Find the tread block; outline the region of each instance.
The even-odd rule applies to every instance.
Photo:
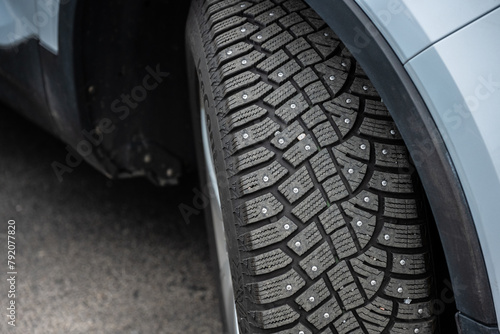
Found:
[[[344,314],[337,320],[333,324],[336,330],[339,334],[345,334],[350,333],[354,330],[359,328],[359,324],[352,311],[349,311]]]
[[[217,36],[222,33],[227,31],[228,30],[242,25],[247,22],[247,18],[236,16],[234,16],[217,23],[213,26],[212,31],[214,36]]]
[[[295,60],[291,60],[284,64],[283,66],[279,67],[268,76],[269,80],[270,80],[276,83],[280,84],[288,79],[300,70],[300,67]]]
[[[321,61],[322,59],[315,50],[311,49],[307,49],[309,50],[304,51],[297,55],[297,58],[303,67],[306,67],[312,65]]]
[[[303,166],[286,180],[278,187],[279,192],[291,203],[294,203],[307,193],[314,185],[308,171],[305,166]]]
[[[345,221],[337,205],[333,204],[328,207],[324,212],[319,215],[319,219],[326,233],[329,234],[341,227],[345,226]]]
[[[342,172],[344,176],[348,182],[350,187],[353,192],[355,192],[361,184],[365,177],[367,170],[368,166],[364,163],[348,157],[344,154],[337,151],[336,154],[338,164],[342,167]]]
[[[267,310],[250,312],[250,313],[254,320],[256,326],[265,329],[275,328],[290,324],[296,321],[300,316],[297,312],[292,309],[289,305],[283,305],[278,307],[272,308]]]
[[[281,48],[290,42],[294,39],[292,35],[286,31],[282,32],[282,33],[271,39],[262,45],[262,49],[263,49],[269,52],[274,52]]]
[[[283,30],[276,24],[274,23],[269,26],[262,29],[250,37],[250,40],[257,44],[261,44],[280,33]]]
[[[305,334],[312,334],[312,332],[302,324],[299,322],[297,325],[290,329],[286,329],[282,331],[275,333],[278,334],[295,334],[303,332]]]
[[[364,135],[376,138],[389,139],[396,139],[400,140],[402,138],[396,130],[396,127],[393,121],[387,120],[376,119],[365,117],[363,120],[361,125],[359,129],[360,133],[364,134]]]
[[[417,332],[420,334],[430,334],[434,332],[435,322],[430,319],[428,320],[424,320],[416,323],[400,322],[395,322],[390,330],[390,333],[398,334],[409,333],[413,333]],[[418,329],[418,331],[414,330]]]
[[[417,319],[421,319],[430,318],[433,314],[433,307],[432,302],[429,301],[416,303],[411,302],[410,304],[404,303],[398,303],[398,311],[396,317],[398,319],[406,320]]]
[[[361,95],[365,95],[374,98],[378,98],[379,96],[376,90],[373,85],[370,81],[369,79],[365,78],[356,77],[353,82],[350,88],[352,92]]]
[[[308,9],[305,9],[300,12],[303,17],[314,27],[318,29],[326,25],[318,14],[313,10],[310,8],[306,8]]]
[[[415,275],[424,274],[427,270],[427,263],[429,263],[429,257],[427,253],[423,254],[399,254],[393,253],[393,257],[392,272],[397,273],[411,275]]]
[[[264,102],[274,108],[275,108],[296,93],[296,91],[292,84],[290,82],[286,82],[285,84],[281,86],[276,89],[263,100]]]
[[[287,61],[289,60],[289,58],[287,54],[282,50],[281,50],[276,53],[268,57],[263,61],[257,65],[257,69],[258,69],[266,74],[274,70],[278,67],[282,65]]]
[[[289,12],[294,12],[307,8],[307,6],[303,1],[297,0],[289,0],[283,3],[283,7]]]
[[[287,243],[287,246],[294,251],[297,255],[302,255],[317,244],[322,238],[321,234],[316,225],[316,223],[312,222],[305,228],[301,231]]]
[[[326,120],[327,120],[327,118],[325,114],[321,109],[319,106],[315,106],[302,115],[302,119],[306,125],[308,129],[310,129],[316,125]]]
[[[228,79],[222,83],[222,91],[223,97],[230,93],[243,87],[254,84],[260,80],[260,76],[248,71],[237,75]]]
[[[256,22],[264,26],[268,26],[270,24],[283,17],[287,14],[284,10],[279,7],[275,7],[257,16],[255,19]]]
[[[310,159],[310,163],[315,175],[317,180],[320,182],[324,181],[328,177],[333,175],[337,172],[332,160],[329,154],[327,149],[322,149],[315,155]]]
[[[249,44],[245,42],[240,42],[238,43],[230,46],[220,51],[217,55],[217,65],[219,66],[224,63],[228,61],[233,60],[247,53],[254,48]],[[231,65],[236,67],[236,64]],[[259,55],[258,51],[256,54]],[[240,62],[241,64],[241,59]]]
[[[385,199],[384,216],[388,217],[406,219],[413,219],[418,218],[418,214],[417,205],[415,199],[403,199],[386,197]]]
[[[336,292],[342,289],[346,286],[353,282],[354,282],[354,278],[345,260],[343,260],[336,264],[327,274],[330,281]]]
[[[275,111],[275,115],[277,116],[286,123],[290,122],[298,116],[305,110],[309,107],[308,103],[307,103],[302,94],[299,93],[288,101]]]
[[[222,79],[226,79],[226,78],[239,72],[251,68],[256,63],[265,57],[265,55],[257,51],[252,51],[251,53],[239,57],[226,63],[221,67]],[[233,52],[230,47],[226,52]]]
[[[253,275],[257,275],[266,274],[285,267],[293,261],[293,260],[280,249],[276,249],[263,254],[262,254],[243,260],[243,264],[244,263],[248,269],[249,274]]]
[[[311,48],[311,46],[305,39],[301,37],[302,38],[297,39],[286,45],[286,49],[293,55],[291,56],[295,56],[300,53]]]
[[[324,242],[307,256],[299,262],[300,267],[306,272],[311,279],[314,279],[320,275],[335,263],[335,259],[331,250],[327,242]]]
[[[230,148],[233,153],[244,148],[252,145],[262,141],[266,139],[279,129],[279,125],[273,121],[269,118],[265,118],[264,120],[249,127],[238,131],[234,133],[229,135],[230,141]]]
[[[341,204],[345,211],[350,205],[352,205],[357,206],[364,209],[374,211],[378,211],[378,195],[375,194],[367,191],[366,190],[362,190],[361,192],[357,194],[354,198],[351,199],[347,202]]]
[[[285,149],[304,131],[301,125],[296,121],[280,132],[275,134],[275,137],[271,140],[271,144],[277,148],[281,150]]]
[[[307,317],[307,319],[312,325],[318,329],[321,329],[325,327],[341,314],[340,308],[338,304],[334,298],[332,298],[321,306],[317,310]]]
[[[384,172],[375,170],[377,171],[374,171],[370,180],[369,185],[371,188],[386,192],[410,194],[414,192],[411,176],[407,174],[395,173]]]
[[[282,166],[279,162],[275,161],[273,163],[266,167],[260,169],[254,172],[247,174],[243,176],[239,179],[239,189],[240,193],[245,194],[249,194],[259,190],[264,189],[273,185],[277,182],[288,173],[288,170]]]
[[[380,297],[376,297],[375,299],[363,307],[356,311],[361,319],[367,322],[383,324],[384,328],[389,321],[393,307],[393,302],[386,299]]]
[[[339,145],[335,146],[333,149],[334,154],[337,156],[341,154],[341,153],[345,155],[357,158],[368,161],[370,160],[370,143],[368,140],[354,136],[351,136],[345,141]]]
[[[334,232],[331,236],[331,238],[337,254],[340,259],[343,259],[352,255],[356,253],[357,249],[349,230],[346,226],[344,226]]]
[[[325,147],[333,144],[337,142],[338,140],[337,133],[336,135],[335,131],[330,123],[331,122],[325,122],[320,124],[313,129],[313,132],[321,147]]]
[[[307,312],[313,309],[317,306],[324,300],[330,296],[330,293],[327,287],[323,278],[313,284],[304,292],[300,296],[295,299],[295,302],[303,308]]]
[[[338,292],[339,296],[346,310],[351,310],[356,308],[364,303],[364,299],[359,290],[356,284],[354,282],[342,288]]]
[[[308,196],[301,202],[292,209],[292,214],[304,223],[305,223],[311,219],[317,214],[324,208],[327,206],[323,198],[319,189],[316,190]]]
[[[300,37],[314,32],[314,30],[308,23],[303,21],[291,27],[290,30],[295,37]]]
[[[241,41],[245,39],[253,33],[258,30],[258,26],[248,23],[246,23],[239,27],[233,28],[219,35],[214,39],[215,44],[217,51],[233,43]]]
[[[292,13],[280,19],[279,22],[283,27],[287,29],[292,26],[304,20],[296,13]]]
[[[384,271],[374,268],[363,263],[360,259],[355,258],[350,260],[353,269],[359,277],[359,281],[368,299],[372,298],[378,291],[381,287],[383,282],[384,276]]]
[[[322,186],[327,195],[330,202],[335,202],[345,198],[350,195],[345,185],[340,176],[337,174],[327,179],[327,180],[322,183]]]
[[[283,210],[283,205],[271,194],[266,194],[248,201],[247,201],[242,205],[243,217],[245,224],[249,224],[257,222],[271,217],[279,213]]]
[[[258,148],[253,150],[235,157],[231,165],[232,165],[237,172],[240,172],[247,169],[270,160],[275,156],[275,153],[263,147]]]
[[[379,243],[385,246],[407,249],[418,248],[424,246],[421,237],[422,231],[420,225],[399,225],[385,222],[383,227],[377,239]]]
[[[245,249],[254,250],[269,246],[270,245],[275,244],[285,239],[297,229],[297,226],[288,218],[285,216],[276,222],[268,224],[260,228],[251,231],[246,233],[239,238]]]
[[[303,287],[305,282],[296,271],[293,269],[284,274],[261,282],[252,284],[247,287],[250,290],[253,301],[258,304],[264,304],[273,302],[290,297]]]
[[[366,114],[378,116],[385,116],[390,117],[389,111],[387,109],[383,102],[374,100],[366,99],[365,102],[365,108],[364,110]]]
[[[227,131],[231,131],[235,128],[242,126],[263,116],[267,114],[267,110],[264,109],[256,105],[252,105],[252,106],[245,108],[230,115],[225,118],[226,122]]]
[[[295,144],[283,154],[283,158],[295,167],[296,167],[307,159],[311,156],[317,152],[317,148],[312,139],[310,135],[307,135],[304,139],[300,141]]]
[[[299,73],[293,77],[294,80],[300,88],[302,88],[315,81],[319,80],[319,78],[315,72],[309,67],[307,67]]]
[[[375,161],[376,165],[384,167],[407,168],[410,166],[408,158],[408,154],[406,148],[401,145],[391,145],[379,143],[374,143],[375,151]],[[385,154],[381,153],[385,151]]]
[[[244,14],[250,16],[250,17],[254,17],[272,8],[274,8],[275,5],[270,1],[265,1],[261,2],[251,7],[244,12]]]
[[[360,210],[358,211],[360,215],[356,215],[350,223],[362,250],[372,238],[375,230],[376,224],[376,217]]]
[[[211,26],[215,23],[234,16],[244,11],[244,9],[252,4],[248,2],[244,2],[238,3],[238,0],[230,0],[226,1],[220,2],[211,6],[207,9],[207,13],[209,16],[209,25]]]
[[[233,110],[242,106],[250,104],[255,102],[272,90],[272,86],[263,82],[260,82],[255,85],[247,88],[239,92],[228,97],[226,101],[227,111],[230,112]]]
[[[425,298],[429,297],[430,293],[430,278],[414,279],[407,279],[390,278],[388,283],[384,290],[385,293],[389,296],[396,298],[404,299],[408,298],[413,299]]]

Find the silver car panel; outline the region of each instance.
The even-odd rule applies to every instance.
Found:
[[[41,45],[54,54],[58,54],[58,32],[59,12],[60,0],[0,0],[0,47],[12,47],[30,38],[35,38],[39,39]],[[64,0],[64,4],[68,1]]]
[[[467,198],[476,226],[487,268],[496,309],[497,318],[500,318],[500,263],[499,259],[500,249],[500,71],[499,61],[500,53],[500,9],[496,9],[450,36],[438,42],[409,61],[405,66],[427,105],[443,137],[456,168]]]
[[[376,0],[356,0],[357,4],[361,7],[388,41],[400,59],[404,63],[429,46],[471,22],[500,5],[500,0],[483,0],[479,1],[463,0]]]

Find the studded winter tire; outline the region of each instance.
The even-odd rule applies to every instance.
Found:
[[[273,1],[197,0],[192,4],[186,32],[188,61],[195,122],[205,148],[200,161],[206,168],[206,181],[214,186],[210,206],[218,250],[227,331],[231,333],[432,333],[436,322],[431,310],[432,290],[432,268],[422,194],[405,146],[391,117],[372,84],[349,51],[314,11],[300,0]]]

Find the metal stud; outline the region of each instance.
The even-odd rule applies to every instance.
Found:
[[[335,76],[331,75],[329,78],[330,82],[331,81],[335,80]]]
[[[245,59],[244,58],[241,62],[241,64],[245,65],[246,63],[247,65],[247,60]]]
[[[377,280],[373,280],[369,283],[373,286],[375,286],[377,282],[375,281]]]
[[[329,313],[325,313],[324,316],[325,319],[328,319],[330,317]]]
[[[277,73],[278,77],[282,77],[285,75],[281,72],[279,72]]]
[[[355,171],[351,168],[349,168],[348,171],[349,174],[353,174],[354,172]]]
[[[347,118],[343,121],[347,124],[349,124],[350,123],[350,119],[348,118]]]
[[[283,138],[280,138],[278,141],[279,144],[284,144],[284,142],[285,142]]]
[[[288,224],[286,224],[283,226],[285,230],[289,230],[290,229],[290,225]]]
[[[298,334],[305,334],[305,332],[301,330],[301,331],[298,332]]]
[[[417,313],[418,311],[418,314],[423,314],[423,309],[419,308],[421,309],[418,309]]]
[[[383,187],[387,186],[388,182],[385,180],[384,180],[381,182],[382,186],[385,186]]]
[[[324,35],[325,37],[329,36],[329,34],[325,32]]]
[[[305,133],[301,133],[303,134],[301,134],[296,138],[300,141],[302,140],[306,137]]]
[[[243,94],[242,97],[243,99],[247,99],[248,97],[248,95],[247,94]]]
[[[365,91],[369,90],[368,89],[368,86],[365,85],[361,88]]]
[[[308,145],[304,145],[306,146],[304,147],[306,151],[308,151],[312,148]]]
[[[389,240],[390,238],[391,237],[387,234],[385,234],[384,237],[385,240]]]
[[[247,5],[244,4],[241,4],[240,7],[243,8]]]
[[[269,178],[266,174],[263,178],[263,179],[264,182],[268,182],[269,180]]]
[[[226,53],[228,55],[230,55],[234,52],[231,50],[227,50]]]
[[[403,266],[407,263],[406,262],[403,258],[400,262],[400,265]]]
[[[401,287],[400,286],[397,290],[398,293],[403,293],[403,288]]]
[[[244,27],[239,30],[244,33],[245,31],[246,33],[246,27],[245,29]]]
[[[347,98],[345,102],[348,104],[352,102],[353,101],[349,98]]]
[[[290,108],[295,109],[296,108],[296,104],[292,103],[290,106]]]
[[[364,202],[368,203],[370,200],[371,199],[367,196],[366,196],[363,198]]]
[[[293,189],[293,193],[297,194],[299,191],[300,190],[296,187],[294,188]]]
[[[268,211],[268,209],[264,207],[265,208],[261,208],[263,209],[261,210],[263,214],[266,214]]]
[[[341,66],[344,67],[346,67],[346,63],[345,62],[341,62]]]
[[[287,285],[286,288],[287,291],[291,291],[292,290],[292,286],[291,285]]]
[[[362,221],[357,221],[356,225],[359,227],[361,227],[363,225]]]
[[[363,151],[364,150],[366,149],[366,145],[365,144],[361,144],[360,147]]]
[[[249,135],[246,133],[244,133],[243,136],[244,139],[248,139]]]
[[[275,13],[271,12],[270,11],[269,16],[274,16],[274,14]]]
[[[382,154],[387,155],[388,154],[388,150],[387,149],[383,149],[382,152]]]
[[[396,131],[394,130],[390,130],[391,135],[395,135],[396,133]]]
[[[258,35],[257,38],[258,40],[259,38],[259,40],[263,38],[262,35]]]
[[[419,333],[419,329],[417,328],[415,328],[414,331],[415,334],[418,334]]]
[[[295,241],[295,246],[298,247],[302,246],[301,245],[301,244],[298,240],[296,243]]]
[[[317,266],[312,266],[311,270],[314,272],[316,272],[318,270]]]
[[[309,296],[309,302],[311,302],[311,303],[315,301],[315,299],[312,295],[310,298]]]

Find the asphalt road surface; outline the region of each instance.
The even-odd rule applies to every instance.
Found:
[[[191,203],[195,181],[173,188],[157,188],[142,179],[111,181],[84,163],[59,182],[50,166],[53,161],[63,162],[66,154],[65,145],[25,120],[3,109],[0,112],[0,257],[0,333],[66,333],[108,333],[133,334],[178,333],[222,333],[214,274],[210,263],[206,232],[202,218],[198,216],[188,224],[183,221],[178,209],[180,203]],[[16,228],[16,280],[15,285],[16,327],[8,326],[9,289],[7,261],[7,235],[9,219],[14,219]]]

